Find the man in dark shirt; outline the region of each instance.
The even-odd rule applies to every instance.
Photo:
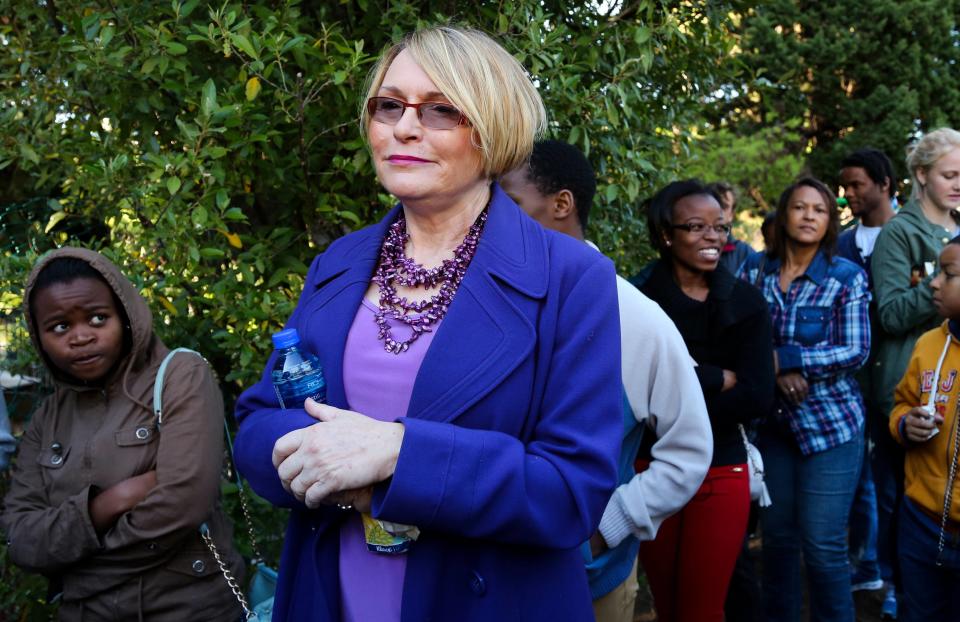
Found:
[[[870,374],[875,362],[872,356],[857,377],[864,398],[867,434],[872,441],[872,451],[864,452],[864,461],[850,516],[849,541],[853,568],[852,587],[854,591],[879,589],[886,586],[883,614],[888,618],[896,618],[896,601],[894,585],[895,545],[893,518],[897,505],[899,482],[903,479],[895,465],[902,462],[902,453],[887,432],[887,414],[877,403]],[[875,149],[865,148],[849,154],[841,163],[840,184],[852,214],[858,218],[858,223],[841,234],[838,240],[837,254],[861,266],[871,276],[870,257],[881,229],[895,214],[891,203],[897,189],[891,162],[885,154]],[[877,343],[879,324],[871,304],[872,343]]]
[[[755,251],[748,244],[735,238],[731,232],[722,250],[720,263],[726,267],[731,273],[736,274],[740,266],[747,257]],[[736,208],[736,195],[732,185],[724,181],[709,184],[708,188],[720,197],[725,220],[732,225],[734,221]]]

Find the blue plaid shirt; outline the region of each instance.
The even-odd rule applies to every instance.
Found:
[[[798,406],[783,399],[778,399],[777,420],[789,426],[803,455],[811,455],[845,443],[861,432],[864,424],[864,407],[859,387],[853,375],[867,360],[870,348],[869,302],[871,298],[865,272],[852,262],[838,257],[828,260],[822,251],[817,253],[804,274],[793,281],[784,295],[779,286],[780,261],[758,252],[745,260],[738,277],[759,287],[768,303],[773,325],[774,343],[781,371],[801,372],[809,384],[808,398]]]

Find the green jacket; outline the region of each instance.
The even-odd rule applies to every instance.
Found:
[[[928,221],[919,205],[911,199],[882,230],[878,238],[871,258],[874,292],[879,326],[875,333],[875,349],[869,381],[871,386],[863,386],[864,396],[873,400],[879,410],[887,417],[893,406],[893,391],[905,371],[914,346],[919,336],[938,325],[941,321],[933,305],[930,282],[938,270],[939,252],[954,233]]]

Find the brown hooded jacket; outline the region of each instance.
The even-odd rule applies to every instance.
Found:
[[[199,537],[198,526],[206,521],[222,556],[235,575],[243,576],[243,563],[231,545],[232,530],[219,505],[219,489],[223,450],[223,400],[210,368],[200,357],[187,353],[175,355],[167,367],[163,390],[163,425],[159,430],[152,408],[155,375],[168,349],[154,334],[151,314],[144,299],[120,270],[99,253],[83,249],[63,248],[44,256],[33,269],[24,292],[24,310],[33,343],[56,381],[56,391],[39,406],[22,438],[11,485],[0,522],[8,540],[10,558],[17,565],[62,581],[61,620],[237,620],[241,611],[212,556]],[[43,352],[29,306],[30,294],[40,270],[52,260],[64,257],[80,258],[103,275],[127,313],[130,350],[100,386],[84,386],[58,371]],[[150,470],[156,470],[157,484],[136,507],[121,516],[113,527],[98,537],[90,518],[88,504],[98,491]]]

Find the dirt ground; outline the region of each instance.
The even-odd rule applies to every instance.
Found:
[[[881,622],[880,610],[883,599],[883,589],[870,592],[863,591],[854,593],[854,599],[857,617],[857,622]],[[657,617],[653,604],[653,600],[644,577],[640,576],[640,592],[638,597],[634,622],[657,622]],[[751,540],[751,553],[755,562],[755,567],[760,568],[760,539]],[[803,620],[807,620],[805,603]],[[742,622],[735,620],[727,620],[727,622]]]

